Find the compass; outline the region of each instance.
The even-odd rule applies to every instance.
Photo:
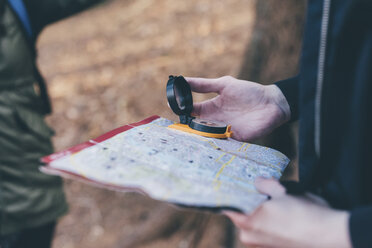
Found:
[[[166,92],[169,105],[173,112],[178,115],[180,119],[180,123],[173,124],[168,127],[171,128],[191,133],[200,135],[205,137],[218,138],[229,138],[232,134],[231,130],[231,126],[221,122],[210,120],[202,119],[195,117],[191,115],[193,108],[193,103],[192,92],[190,86],[183,76],[169,76],[166,88]]]

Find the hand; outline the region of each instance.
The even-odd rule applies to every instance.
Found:
[[[330,208],[319,198],[313,195],[310,196],[296,197],[285,194],[285,189],[276,181],[272,179],[261,179],[256,182],[257,189],[263,193],[270,195],[273,198],[265,203],[249,216],[234,212],[224,212],[240,229],[240,238],[244,245],[248,247],[267,247],[304,248],[308,247],[327,248],[347,248],[351,247],[348,229],[348,222],[349,214],[345,211],[337,211]]]
[[[284,96],[278,87],[274,85],[265,86],[252,82],[239,80],[229,76],[225,76],[217,79],[189,78],[191,77],[186,78],[193,91],[202,93],[214,92],[220,94],[216,97],[201,103],[194,103],[193,114],[201,118],[223,122],[232,125],[233,138],[242,141],[249,141],[264,136],[282,124],[290,119],[290,108]]]

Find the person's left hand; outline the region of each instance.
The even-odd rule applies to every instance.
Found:
[[[321,247],[333,248],[351,247],[348,229],[348,225],[349,213],[345,211],[339,211],[329,208],[322,199],[310,194],[299,197],[291,196],[285,193],[285,189],[278,181],[271,179],[258,179],[256,182],[256,188],[261,192],[271,196],[271,200],[267,201],[250,215],[245,215],[240,213],[228,211],[224,213],[233,221],[236,226],[240,228],[240,238],[243,244],[249,247],[271,247],[300,248],[312,247],[323,248]]]

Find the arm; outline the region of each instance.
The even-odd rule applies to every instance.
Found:
[[[47,25],[74,14],[87,8],[99,2],[101,2],[104,0],[32,0],[24,0],[24,2],[30,17],[32,28],[35,34],[37,34]]]
[[[372,225],[372,208],[370,205],[369,207],[361,208],[353,210],[351,212],[349,224],[350,234],[352,243],[355,248],[369,247],[372,243],[371,229]]]
[[[288,79],[276,82],[275,85],[281,90],[287,101],[290,107],[291,117],[291,121],[294,121],[298,119],[298,115],[299,111],[298,112],[299,92],[299,77],[297,76]]]
[[[276,128],[289,120],[291,115],[288,103],[280,89],[274,85],[263,85],[252,82],[236,79],[229,76],[214,79],[192,78],[186,78],[190,85],[192,90],[196,92],[203,93],[214,92],[219,94],[215,98],[199,103],[194,103],[194,107],[193,114],[205,119],[220,121],[231,125],[234,139],[245,141],[252,140],[268,134]]]

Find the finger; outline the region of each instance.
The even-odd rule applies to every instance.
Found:
[[[193,106],[192,115],[197,116],[202,116],[203,118],[207,118],[216,114],[217,112],[218,114],[218,109],[217,109],[215,104],[214,103],[216,100],[216,98],[214,98],[198,103],[194,103]]]
[[[245,247],[250,248],[255,248],[262,247],[260,244],[262,241],[261,237],[257,233],[249,231],[244,230],[240,230],[239,237],[240,240]]]
[[[285,188],[280,184],[278,180],[273,179],[257,178],[255,181],[255,185],[257,190],[261,193],[266,194],[274,198],[277,197],[284,195],[286,192]]]
[[[222,213],[229,217],[240,230],[240,234],[239,236],[242,243],[247,247],[258,247],[256,246],[263,247],[262,243],[265,239],[266,238],[261,235],[261,232],[256,229],[258,228],[254,226],[250,217],[250,216],[244,214],[231,211],[225,211]]]
[[[193,106],[192,115],[195,116],[200,116],[203,111],[203,106],[206,104],[202,102],[203,103],[194,103]]]
[[[217,79],[196,78],[191,77],[185,77],[186,81],[188,82],[190,86],[192,91],[200,93],[209,93],[211,92],[220,93],[224,87],[224,84],[220,81]]]
[[[249,217],[246,215],[241,213],[230,211],[224,211],[223,214],[230,218],[233,223],[238,227],[242,229],[244,229],[246,228],[248,223],[249,223]]]

